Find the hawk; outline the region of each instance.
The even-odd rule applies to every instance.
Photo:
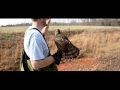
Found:
[[[65,59],[72,59],[78,57],[80,53],[80,49],[78,48],[74,45],[72,43],[67,37],[67,36],[64,35],[60,30],[61,29],[57,29],[55,32],[55,37],[54,42],[55,40],[55,45],[56,45],[58,50],[61,50],[63,55],[61,56]]]

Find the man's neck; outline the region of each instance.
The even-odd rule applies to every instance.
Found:
[[[33,21],[32,26],[38,28],[40,30],[42,30],[44,26],[41,24],[39,24],[35,22],[34,23]]]

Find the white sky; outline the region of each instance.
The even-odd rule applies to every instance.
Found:
[[[26,19],[24,18],[23,20],[22,18],[11,18],[9,19],[9,18],[0,18],[0,27],[1,25],[8,25],[8,24],[19,24],[19,23],[24,23],[24,22],[31,22],[31,19],[27,18]],[[51,22],[54,22],[55,21],[55,22],[69,22],[70,21],[73,20],[73,19],[67,19],[67,18],[64,19],[64,18],[63,19],[60,18],[60,19],[59,18],[56,18],[56,19],[51,19]],[[78,19],[74,19],[74,20],[78,20]],[[79,20],[81,20],[79,19]]]

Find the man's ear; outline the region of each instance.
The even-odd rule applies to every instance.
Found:
[[[37,21],[39,19],[37,18],[32,18],[31,17],[32,21]]]
[[[40,18],[38,18],[38,20],[43,20]]]
[[[43,22],[43,19],[41,18],[39,18],[38,21]]]

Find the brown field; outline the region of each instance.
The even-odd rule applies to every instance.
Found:
[[[82,57],[71,60],[62,60],[61,64],[59,66],[58,64],[59,71],[119,71],[120,69],[120,28],[111,28],[113,27],[107,28],[89,28],[71,28],[73,29],[67,28],[63,28],[63,29],[60,27],[65,35],[67,35],[71,42],[75,45],[81,49],[81,56]],[[19,64],[23,42],[24,32],[26,28],[22,28],[22,32],[15,31],[9,33],[9,32],[2,29],[0,35],[0,70],[3,71],[19,71]],[[51,52],[51,54],[55,53],[57,49],[54,43],[54,31],[56,28],[52,29],[48,33],[46,37],[46,39],[50,48]],[[59,28],[58,26],[57,28]]]

